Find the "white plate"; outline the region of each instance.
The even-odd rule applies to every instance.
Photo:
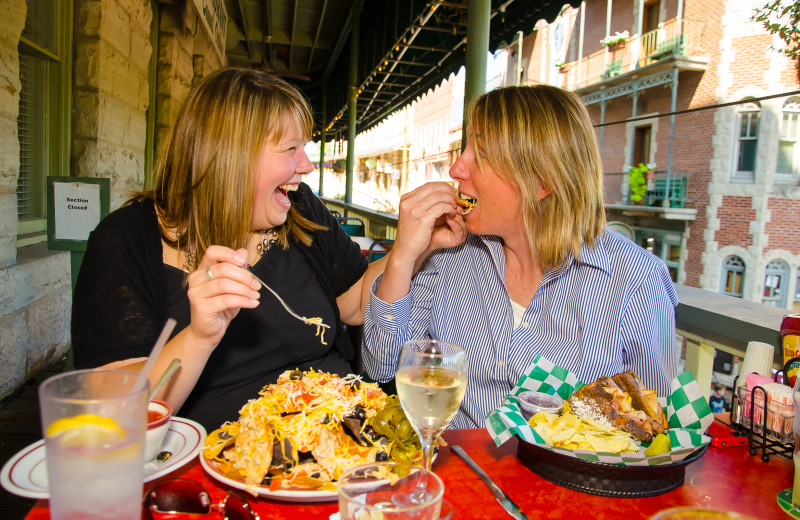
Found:
[[[43,439],[23,449],[6,462],[0,474],[0,483],[8,492],[28,498],[49,499],[49,490],[45,460],[46,452]],[[201,451],[206,433],[205,429],[197,423],[188,419],[173,417],[163,442],[161,451],[168,451],[172,453],[171,457],[164,462],[150,461],[144,465],[144,482],[149,482],[174,470],[188,463]]]
[[[288,502],[330,502],[339,500],[337,491],[289,490],[283,490],[273,491],[264,486],[257,486],[255,489],[259,496],[271,499]],[[202,453],[199,457],[202,466],[208,475],[213,479],[230,486],[241,490],[248,491],[244,482],[227,477],[219,470],[215,461],[207,459]],[[434,455],[432,461],[436,460],[438,454],[438,450]]]
[[[330,502],[338,500],[338,496],[337,491],[293,490],[285,490],[271,491],[268,487],[262,486],[256,486],[255,491],[262,497],[281,501],[292,502]],[[226,477],[217,467],[216,462],[209,460],[201,454],[199,458],[202,466],[208,475],[213,479],[230,486],[241,490],[248,491],[244,482]]]

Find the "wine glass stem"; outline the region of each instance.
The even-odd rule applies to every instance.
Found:
[[[419,435],[423,454],[423,460],[424,466],[427,471],[431,471],[433,449],[434,439],[429,435]],[[428,473],[423,471],[417,481],[417,489],[412,496],[412,501],[419,503],[423,503],[426,501]]]
[[[434,440],[432,436],[424,435],[425,436],[420,436],[420,440],[423,453],[423,460],[425,468],[429,471],[431,470],[432,462],[433,448]]]

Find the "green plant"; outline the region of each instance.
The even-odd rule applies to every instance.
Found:
[[[800,79],[800,2],[784,0],[775,0],[759,8],[755,9],[756,13],[752,19],[762,23],[769,33],[780,37],[786,45],[783,49],[776,49],[773,45],[771,48],[785,54],[795,61],[795,66]]]
[[[647,189],[647,173],[653,170],[655,166],[654,165],[639,163],[638,165],[634,166],[629,169],[628,176],[630,191],[630,200],[634,202],[638,202],[645,196]]]

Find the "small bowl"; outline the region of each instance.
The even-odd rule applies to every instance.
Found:
[[[148,425],[145,442],[145,461],[149,461],[155,458],[161,450],[161,446],[170,424],[172,413],[172,407],[165,401],[154,399],[148,404]]]
[[[563,408],[563,401],[558,395],[552,395],[540,392],[527,391],[519,394],[518,396],[522,410],[526,413],[532,416],[540,412],[547,412],[555,414],[560,413]]]

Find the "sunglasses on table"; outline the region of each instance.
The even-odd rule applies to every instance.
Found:
[[[230,490],[219,504],[214,504],[208,492],[200,483],[186,479],[169,479],[156,484],[146,494],[144,500],[145,509],[153,520],[169,519],[171,515],[182,515],[181,519],[191,514],[190,518],[201,517],[210,515],[215,511],[221,512],[225,520],[260,520],[258,514],[254,511],[246,498],[236,490]]]

